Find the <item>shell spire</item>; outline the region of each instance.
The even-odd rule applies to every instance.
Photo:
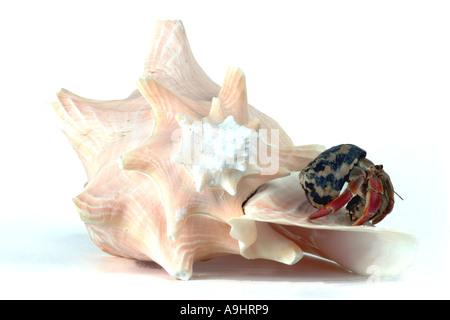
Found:
[[[246,81],[245,76],[241,69],[232,65],[227,70],[223,84],[223,85],[218,96],[221,99],[223,107],[227,114],[232,115],[237,123],[241,125],[246,125],[250,121],[250,117],[248,107]]]

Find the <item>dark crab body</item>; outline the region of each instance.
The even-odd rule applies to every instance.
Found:
[[[375,224],[379,222],[392,211],[394,204],[394,190],[389,177],[381,165],[375,165],[369,160],[365,158],[366,152],[357,146],[349,144],[343,144],[328,149],[322,153],[304,168],[299,175],[300,182],[310,203],[318,210],[308,218],[313,219],[321,217],[337,211],[345,205],[350,219],[354,221],[354,225],[360,225],[370,220]],[[341,193],[344,183],[348,182],[347,188]]]

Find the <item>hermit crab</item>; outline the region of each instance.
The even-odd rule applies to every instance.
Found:
[[[332,147],[323,152],[303,169],[299,175],[300,182],[311,205],[319,210],[310,215],[308,219],[316,219],[337,211],[347,204],[348,216],[355,226],[371,221],[375,224],[381,221],[392,211],[394,204],[394,188],[388,175],[383,169],[383,165],[374,165],[370,160],[366,159],[366,151],[352,144],[343,144]],[[347,188],[341,193],[342,188],[347,181]]]

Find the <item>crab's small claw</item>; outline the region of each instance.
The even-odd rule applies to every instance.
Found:
[[[356,195],[358,191],[361,187],[365,180],[366,175],[364,170],[358,167],[354,167],[351,171],[349,176],[348,185],[346,189],[342,194],[322,208],[318,210],[312,214],[307,218],[312,219],[316,219],[337,211],[340,209],[352,199],[354,195]]]

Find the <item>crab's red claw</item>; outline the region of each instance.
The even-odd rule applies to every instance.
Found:
[[[359,218],[353,225],[358,226],[363,224],[370,220],[377,212],[380,207],[382,200],[381,195],[373,191],[368,191],[368,197],[366,205],[364,212],[364,215]]]
[[[383,192],[383,185],[379,178],[376,175],[372,174],[371,173],[368,183],[369,189],[373,190],[378,193],[382,194]]]
[[[382,221],[393,209],[394,204],[394,200],[392,199],[390,199],[390,202],[388,207],[384,212],[383,214],[376,217],[374,219],[372,222],[374,223],[372,224],[376,224]]]

